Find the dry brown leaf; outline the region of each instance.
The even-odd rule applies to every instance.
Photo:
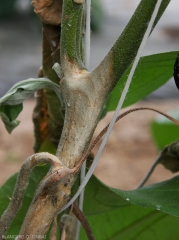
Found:
[[[62,0],[32,0],[32,4],[34,8],[34,12],[40,17],[43,23],[47,24],[58,25],[61,23],[62,9]]]
[[[36,8],[42,8],[48,6],[52,4],[53,0],[33,0],[32,3],[35,9]]]

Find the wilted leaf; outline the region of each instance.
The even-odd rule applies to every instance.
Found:
[[[0,114],[1,118],[4,123],[6,128],[9,133],[16,127],[19,125],[20,121],[14,119],[16,119],[16,118],[22,110],[23,108],[22,104],[18,104],[20,105],[10,106],[4,105],[0,106]]]
[[[19,124],[19,122],[16,118],[22,110],[22,104],[24,100],[25,100],[38,90],[44,88],[49,88],[53,90],[57,95],[61,101],[62,102],[63,101],[59,90],[59,86],[51,81],[45,78],[41,78],[35,79],[32,78],[27,80],[21,81],[14,85],[0,100],[0,114],[1,118],[4,123],[6,128],[9,133]]]

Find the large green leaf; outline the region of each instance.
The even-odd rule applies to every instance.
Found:
[[[157,116],[155,120],[151,123],[151,131],[155,142],[159,150],[165,149],[164,148],[165,146],[179,139],[179,127],[169,120],[165,118],[166,117],[159,115],[161,116]],[[169,115],[178,120],[179,120],[179,110],[174,110],[176,111],[169,112],[168,115]]]
[[[175,230],[175,237],[179,232],[178,226],[179,222],[179,218],[169,215],[160,211],[165,211],[176,216],[179,215],[178,205],[179,193],[179,176],[168,181],[133,191],[124,191],[111,188],[103,184],[93,176],[90,180],[85,190],[85,195],[84,212],[87,217],[95,236],[95,239],[104,240],[115,240],[123,239],[121,240],[140,239],[138,240],[149,239],[166,240],[170,238],[174,240],[175,238],[172,234]],[[42,167],[38,167],[33,170],[28,188],[25,195],[22,207],[13,222],[7,234],[18,234],[21,225],[29,205],[32,200],[33,194],[39,181],[44,175],[47,169],[42,172]],[[16,176],[12,176],[0,190],[0,212],[2,213],[8,205],[9,197],[11,197],[15,182]],[[82,240],[86,240],[86,235],[82,229],[80,239]]]
[[[85,190],[85,197],[84,212],[88,219],[96,240],[129,240],[138,239],[136,240],[151,239],[164,240],[175,239],[172,233],[179,234],[179,230],[177,226],[179,223],[179,219],[160,211],[164,211],[176,216],[179,216],[179,209],[178,205],[179,193],[179,177],[173,179],[162,183],[140,189],[131,191],[124,191],[111,188],[104,185],[94,177],[92,177],[89,182]],[[87,239],[83,230],[81,232],[80,239],[83,240]]]
[[[155,209],[159,210],[174,216],[179,217],[179,207],[178,203],[179,195],[179,176],[178,176],[169,180],[145,187],[130,191],[123,191],[116,189],[110,189],[121,196],[131,203],[139,206],[152,208]]]
[[[136,70],[128,93],[124,102],[123,107],[130,105],[142,99],[155,90],[161,86],[171,78],[173,73],[173,66],[178,52],[167,52],[165,53],[155,54],[153,55],[142,57],[138,65]],[[130,71],[131,67],[129,67],[116,86],[109,96],[106,104],[108,111],[112,111],[116,109],[121,94]]]
[[[57,95],[61,101],[62,103],[62,98],[61,94],[59,90],[59,86],[51,81],[45,78],[40,78],[36,79],[30,78],[31,79],[21,81],[14,85],[0,100],[0,114],[2,121],[3,121],[8,132],[11,133],[13,129],[17,126],[18,126],[19,122],[20,121],[16,120],[17,117],[22,110],[22,104],[24,100],[25,100],[38,90],[44,88],[49,88],[53,90]]]

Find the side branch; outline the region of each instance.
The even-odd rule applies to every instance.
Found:
[[[108,88],[114,88],[115,85],[120,79],[130,65],[134,59],[136,55],[142,40],[147,28],[157,1],[155,0],[141,0],[141,1],[131,19],[125,28],[121,35],[117,40],[109,52],[102,61],[96,69],[94,69],[93,74],[98,76],[98,79],[103,79],[104,83],[110,87]],[[157,23],[165,10],[170,1],[171,0],[163,0],[154,24],[153,28]],[[107,71],[110,74],[106,74]]]
[[[82,157],[87,150],[100,116],[102,109],[107,98],[119,79],[129,66],[135,57],[144,35],[156,4],[156,0],[142,0],[127,27],[99,66],[90,73],[81,66],[79,62],[75,57],[76,48],[80,57],[79,46],[80,42],[78,41],[80,30],[72,33],[72,39],[68,38],[68,41],[66,42],[69,30],[65,31],[70,27],[66,25],[71,24],[69,14],[70,8],[76,15],[78,11],[81,20],[82,14],[81,9],[82,5],[75,3],[71,0],[64,1],[62,23],[61,58],[62,79],[60,82],[60,87],[64,98],[66,109],[64,126],[57,152],[57,155],[67,167],[72,168],[79,163]],[[166,7],[170,0],[163,0],[159,15],[161,15]],[[81,29],[80,20],[79,21],[77,28]]]
[[[30,173],[34,166],[40,163],[45,163],[50,164],[53,168],[54,169],[58,167],[58,169],[63,166],[62,165],[57,157],[51,154],[47,153],[39,153],[31,156],[26,159],[23,164],[21,168],[19,173],[14,191],[8,207],[2,216],[0,220],[0,236],[5,234],[21,206],[24,194],[28,184],[28,180]]]

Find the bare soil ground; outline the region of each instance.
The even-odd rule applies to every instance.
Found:
[[[149,127],[151,121],[158,114],[150,111],[139,111],[141,112],[132,113],[118,122],[115,126],[95,172],[95,175],[101,180],[107,184],[114,187],[124,189],[132,189],[140,182],[158,155],[158,151],[152,140]],[[20,125],[9,135],[5,129],[2,122],[0,122],[0,183],[1,185],[14,173],[18,171],[22,163],[29,155],[33,154],[33,125],[31,120],[32,112],[35,103],[34,100],[27,100],[24,105],[24,109],[19,118],[21,121]],[[165,112],[177,108],[178,104],[178,100],[164,100],[160,101],[146,101],[133,105],[133,107],[141,106],[154,107]],[[148,182],[149,184],[167,179],[173,176],[169,171],[164,169],[164,167],[159,165]],[[103,127],[108,124],[113,114],[109,113],[100,123],[95,133],[96,136],[101,131]],[[99,146],[95,147],[93,152],[96,153]]]

